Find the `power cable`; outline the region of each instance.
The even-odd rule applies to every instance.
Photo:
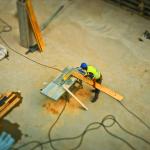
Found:
[[[42,66],[55,70],[60,71],[58,72],[62,72],[63,71],[53,66],[49,66],[41,63],[30,58],[20,53],[14,49],[10,47],[8,43],[3,39],[1,35],[0,36],[1,41],[10,49],[10,50],[23,57],[41,66]]]
[[[47,142],[44,142],[42,143],[38,141],[33,141],[26,143],[16,148],[13,148],[13,150],[19,150],[33,143],[37,143],[38,144],[29,150],[32,150],[38,147],[42,147],[41,148],[41,150],[43,150],[43,147],[42,146],[45,144],[47,144]],[[47,141],[50,143],[49,141],[55,141],[55,139],[51,139],[51,134],[52,130],[56,124],[63,113],[67,105],[67,101],[65,101],[65,103],[60,113],[55,121],[50,128],[48,134],[49,140]]]
[[[52,143],[52,141],[51,143],[52,139],[51,134],[52,130],[56,124],[63,113],[66,107],[67,101],[65,101],[65,104],[62,110],[55,121],[50,128],[48,133],[48,137],[50,142],[50,145],[54,150],[55,148]]]
[[[143,120],[134,113],[127,108],[122,102],[119,102],[122,107],[124,107],[124,109],[136,118],[144,125],[150,130],[150,126],[146,124]]]
[[[24,144],[16,148],[12,148],[12,150],[18,150],[23,148],[31,144],[37,144],[38,146],[38,148],[39,146],[41,150],[43,150],[43,144],[41,142],[37,141],[31,141],[29,142]]]

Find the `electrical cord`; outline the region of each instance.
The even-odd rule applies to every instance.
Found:
[[[51,141],[55,141],[57,139],[53,139],[52,140],[51,135],[52,130],[56,124],[63,113],[67,105],[67,101],[65,101],[65,103],[60,113],[55,121],[50,128],[48,132],[48,134],[49,140],[45,142],[42,143],[38,141],[32,141],[24,144],[16,148],[13,148],[13,150],[19,150],[33,143],[37,143],[38,144],[29,150],[33,150],[37,148],[37,147],[41,147],[41,150],[43,150],[43,145],[49,143],[51,143]]]
[[[60,72],[61,72],[63,71],[53,66],[49,66],[41,63],[30,58],[18,52],[14,49],[10,47],[8,43],[3,39],[1,35],[0,34],[0,38],[3,43],[12,51],[25,58],[41,66],[43,66],[51,69],[56,70]]]
[[[63,108],[61,112],[55,121],[50,128],[48,133],[48,137],[50,142],[50,145],[54,150],[55,148],[52,143],[52,139],[51,134],[52,130],[56,124],[63,113],[66,107],[67,102],[66,100]]]
[[[37,144],[38,146],[38,148],[39,146],[41,150],[43,150],[43,144],[41,142],[37,141],[31,141],[29,142],[24,144],[16,148],[12,148],[12,150],[18,150],[23,148],[31,144]]]
[[[146,126],[144,127],[147,127],[150,131],[150,126],[146,124],[143,120],[134,113],[127,108],[122,102],[119,102],[122,107],[124,107],[124,109],[136,118],[144,125]]]
[[[60,118],[64,111],[67,105],[67,101],[65,101],[65,103],[60,113],[57,118],[51,126],[48,132],[48,138],[49,138],[48,142],[53,149],[55,149],[55,148],[52,143],[54,141],[56,141],[56,139],[52,139],[51,134],[52,130]],[[32,150],[33,150],[42,145],[47,144],[47,142],[42,142],[44,143],[40,143],[31,149]]]
[[[99,129],[101,127],[103,127],[106,132],[113,137],[123,142],[129,146],[132,150],[136,150],[136,148],[132,146],[129,142],[113,133],[108,130],[108,128],[112,127],[115,124],[117,124],[119,128],[123,130],[126,133],[136,138],[137,138],[150,145],[150,142],[145,139],[144,138],[137,135],[129,131],[122,126],[116,119],[113,115],[108,115],[103,118],[101,122],[93,122],[86,126],[86,127],[82,133],[76,136],[72,137],[68,137],[52,139],[51,134],[53,129],[58,121],[65,110],[67,102],[66,100],[65,103],[62,109],[62,110],[55,121],[50,128],[48,132],[48,141],[42,142],[37,141],[33,141],[26,143],[22,145],[17,148],[11,148],[14,150],[19,150],[31,144],[38,144],[29,150],[33,150],[36,149],[40,147],[41,150],[43,150],[43,145],[47,144],[51,144],[50,145],[53,150],[58,150],[53,144],[53,142],[63,141],[67,141],[74,140],[80,138],[80,140],[78,144],[74,147],[69,150],[75,150],[79,148],[80,147],[87,132]],[[8,43],[1,37],[1,35],[0,34],[0,38],[5,45],[11,50],[21,56],[35,63],[48,68],[56,70],[61,72],[61,70],[52,66],[53,67],[42,64],[29,58],[18,52],[14,49],[10,47]],[[149,129],[150,129],[149,125],[148,125],[140,118],[134,113],[127,108],[123,103],[119,102],[125,110],[131,114],[139,120],[145,126]],[[112,120],[112,123],[108,125],[104,123],[109,120]],[[4,32],[8,32],[12,30],[12,28],[10,28],[10,30],[1,31],[0,33]],[[3,21],[7,26],[12,27],[9,25]],[[97,125],[96,127],[94,126]],[[1,18],[0,20],[2,20]],[[95,127],[92,127],[93,126]]]
[[[52,130],[60,118],[62,114],[65,110],[67,101],[66,101],[62,110],[55,121],[50,128],[48,134],[49,140],[44,142],[41,142],[36,145],[32,148],[29,150],[34,150],[40,147],[42,146],[40,145],[50,144],[51,148],[54,150],[58,150],[53,144],[53,142],[64,141],[69,141],[74,140],[80,138],[80,140],[78,144],[73,148],[69,149],[70,150],[75,150],[79,148],[82,144],[84,137],[87,133],[87,132],[99,129],[101,127],[103,127],[106,132],[113,137],[123,142],[133,150],[136,150],[136,148],[132,146],[129,142],[113,133],[108,130],[108,128],[112,127],[113,125],[117,124],[119,128],[123,130],[126,133],[140,140],[141,140],[147,144],[150,145],[150,142],[145,139],[144,138],[133,133],[124,128],[116,119],[115,116],[111,115],[108,115],[103,118],[101,122],[93,122],[88,125],[87,126],[82,133],[76,136],[72,137],[68,137],[52,139],[51,134]],[[19,150],[24,147],[30,144],[33,144],[30,142],[25,145],[23,145],[13,150]],[[106,122],[109,120],[113,121],[112,122],[112,123],[108,125]],[[141,120],[138,116],[138,119],[142,124],[144,121],[141,122]],[[97,125],[96,127],[94,126]],[[42,150],[42,148],[40,149]],[[93,126],[95,127],[92,127]]]

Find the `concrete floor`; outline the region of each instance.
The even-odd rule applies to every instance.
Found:
[[[73,66],[79,66],[81,62],[87,62],[95,66],[100,69],[103,75],[103,85],[108,87],[117,91],[125,97],[123,102],[128,108],[134,112],[148,124],[150,125],[149,113],[150,97],[150,39],[139,43],[138,39],[145,30],[150,30],[150,21],[143,18],[133,13],[99,0],[75,0],[71,2],[64,1],[46,0],[42,1],[38,0],[33,0],[34,6],[39,23],[42,24],[46,18],[59,7],[62,3],[66,3],[65,8],[51,23],[43,32],[43,36],[46,43],[46,47],[44,53],[37,53],[30,54],[27,56],[46,65],[55,66],[62,69],[68,65]],[[40,94],[40,89],[42,88],[59,74],[57,71],[42,67],[24,58],[9,50],[10,54],[9,60],[4,60],[0,62],[0,92],[13,91],[21,90],[23,98],[23,103],[9,114],[5,119],[10,121],[13,125],[15,123],[19,125],[19,129],[22,135],[20,140],[16,143],[15,147],[32,140],[44,141],[48,139],[47,133],[50,127],[57,117],[64,104],[63,98],[57,103],[50,99]],[[113,114],[123,127],[136,134],[150,141],[150,131],[142,124],[122,107],[117,101],[103,93],[100,94],[99,100],[95,103],[90,102],[93,95],[90,92],[91,87],[84,85],[84,89],[75,93],[85,104],[90,109],[87,111],[82,110],[72,97],[65,111],[58,122],[52,133],[53,138],[76,136],[81,133],[90,122],[97,121],[101,121],[103,117],[109,114]],[[108,150],[124,150],[131,149],[126,144],[114,138],[105,132],[103,128],[87,133],[79,150],[97,150],[101,149]],[[19,45],[19,32],[17,19],[15,15],[16,11],[16,0],[0,0],[0,17],[9,23],[14,29],[8,33],[2,33],[1,36],[8,42],[11,47],[24,54],[27,50]],[[144,142],[129,135],[123,131],[116,125],[109,129],[109,130],[132,144],[137,149],[149,150],[150,146]],[[75,146],[78,142],[78,140],[56,143],[55,146],[61,150],[66,150]],[[48,144],[44,146],[45,150],[51,149]],[[23,149],[29,150],[30,146]],[[5,44],[0,41],[0,44]]]

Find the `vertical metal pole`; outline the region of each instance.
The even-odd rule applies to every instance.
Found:
[[[25,5],[26,5],[25,0],[17,0],[17,9],[18,15],[17,13],[18,17],[19,26],[20,38],[20,43],[23,47],[28,48],[29,48],[29,46],[33,45],[34,41],[33,33],[32,32],[28,18]]]

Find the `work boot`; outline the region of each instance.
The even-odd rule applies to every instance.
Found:
[[[90,91],[93,92],[94,94],[95,90],[94,88],[93,90]]]
[[[98,95],[95,95],[93,99],[90,101],[93,103],[97,101],[98,97]]]

